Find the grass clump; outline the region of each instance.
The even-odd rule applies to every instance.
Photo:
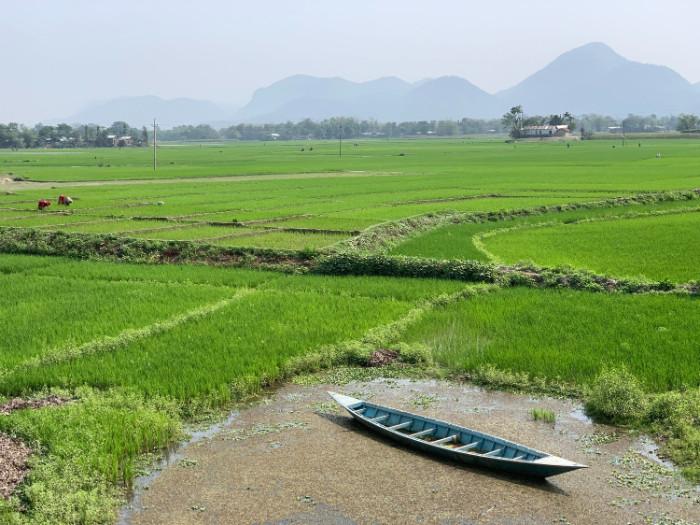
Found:
[[[538,407],[531,410],[531,416],[534,421],[540,421],[551,424],[554,424],[556,420],[556,415],[554,411],[547,409]]]
[[[662,444],[661,455],[669,459],[682,469],[684,476],[693,482],[700,483],[700,389],[667,392],[649,395],[645,394],[638,380],[627,369],[621,368],[605,368],[593,383],[586,397],[586,411],[597,419],[616,424],[631,425],[654,434]]]
[[[600,420],[623,425],[639,422],[645,414],[646,404],[646,396],[637,378],[624,367],[604,368],[591,385],[585,400],[586,412]]]
[[[559,378],[549,379],[545,377],[535,376],[526,372],[501,369],[491,364],[479,365],[476,369],[465,374],[465,378],[479,385],[489,388],[509,390],[520,392],[530,392],[561,397],[572,397],[578,395],[581,391],[573,384],[565,383]]]
[[[79,400],[57,407],[18,411],[0,419],[0,430],[18,437],[29,443],[37,454],[31,460],[31,470],[26,480],[3,510],[8,523],[70,524],[79,523],[111,523],[114,519],[121,491],[130,485],[138,469],[139,455],[158,451],[181,437],[181,428],[175,405],[158,397],[147,401],[137,394],[123,391],[97,392],[83,388],[75,392]]]
[[[669,392],[657,395],[652,398],[644,422],[651,428],[653,432],[661,437],[662,444],[662,453],[683,469],[684,476],[696,483],[700,483],[700,388],[683,392]]]

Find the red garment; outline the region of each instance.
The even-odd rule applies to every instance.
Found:
[[[45,209],[46,208],[51,205],[51,202],[49,200],[45,199],[42,199],[38,201],[38,209],[41,210]]]

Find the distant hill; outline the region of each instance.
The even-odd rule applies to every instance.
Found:
[[[692,84],[668,67],[629,61],[603,43],[591,43],[564,53],[542,69],[511,88],[490,95],[464,78],[447,76],[410,83],[395,77],[385,77],[366,82],[354,82],[339,77],[325,78],[303,75],[291,76],[255,91],[250,101],[238,111],[208,101],[183,98],[167,100],[154,96],[124,97],[96,104],[60,121],[70,123],[94,123],[107,126],[116,120],[123,120],[134,126],[149,125],[155,116],[163,129],[182,124],[208,123],[216,127],[224,127],[236,123],[276,123],[308,119],[317,120],[340,116],[387,121],[430,120],[472,118],[497,118],[514,105],[522,104],[527,114],[548,114],[568,111],[575,114],[596,113],[620,117],[630,113],[666,115],[688,112],[700,113],[700,83]]]
[[[236,116],[237,120],[255,122],[281,122],[289,120],[296,121],[306,118],[321,119],[336,115],[383,119],[396,114],[400,97],[411,90],[411,84],[392,76],[362,83],[353,82],[340,78],[322,78],[303,75],[296,75],[274,83],[267,87],[256,90],[250,102],[239,111]]]
[[[279,122],[288,120],[321,119],[339,115],[392,121],[499,117],[512,105],[522,104],[528,114],[547,114],[568,111],[576,114],[591,113],[624,116],[629,113],[650,114],[677,114],[681,112],[700,112],[700,84],[693,85],[668,67],[638,63],[625,59],[603,43],[591,43],[565,53],[512,88],[490,95],[465,79],[450,76],[425,80],[412,84],[393,77],[362,83],[353,82],[340,78],[323,78],[301,75],[290,77],[256,91],[251,100],[236,116],[237,120],[249,122]]]
[[[119,98],[95,104],[75,114],[60,120],[69,123],[92,123],[106,126],[117,120],[125,121],[131,125],[138,127],[152,125],[153,117],[157,118],[160,127],[167,128],[183,124],[197,124],[209,122],[230,120],[236,110],[224,108],[212,102],[185,98],[180,98],[168,100],[155,96],[136,96]]]
[[[493,97],[467,81],[457,77],[444,77],[426,80],[413,84],[394,77],[388,77],[362,83],[352,82],[339,78],[325,78],[297,75],[282,80],[255,92],[251,100],[235,117],[241,121],[258,122],[281,122],[289,120],[321,119],[340,115],[364,119],[389,120],[454,119],[467,115],[486,117],[498,114],[501,108],[496,108]]]
[[[700,110],[699,90],[676,72],[666,67],[635,62],[625,59],[603,43],[592,43],[565,53],[544,68],[513,87],[497,94],[497,98],[502,101],[504,106],[522,104],[527,113],[556,113],[566,111],[578,114],[593,113],[621,116],[631,113],[644,114],[672,114]]]
[[[459,77],[447,76],[423,82],[405,95],[401,103],[401,120],[460,119],[464,117],[483,118],[498,116],[504,112],[495,98],[468,81]]]

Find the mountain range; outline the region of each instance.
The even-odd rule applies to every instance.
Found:
[[[513,105],[522,104],[527,114],[548,114],[568,111],[574,114],[595,113],[621,117],[630,113],[666,115],[700,111],[700,83],[692,84],[670,68],[627,60],[603,43],[591,43],[564,53],[549,64],[511,88],[492,94],[486,92],[467,80],[456,76],[447,76],[410,83],[395,77],[386,77],[366,82],[354,82],[337,77],[325,78],[303,75],[292,76],[255,91],[250,101],[238,111],[207,101],[188,99],[164,100],[153,96],[120,98],[87,108],[63,121],[108,124],[115,120],[124,120],[134,125],[145,125],[156,116],[162,127],[183,124],[273,123],[306,119],[318,120],[335,116],[342,116],[383,121],[403,121],[498,117]]]

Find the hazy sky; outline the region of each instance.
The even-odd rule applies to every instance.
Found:
[[[393,75],[412,81],[449,74],[463,76],[489,92],[512,86],[568,49],[593,41],[603,41],[631,60],[668,65],[693,82],[700,82],[700,62],[697,24],[700,17],[700,3],[696,0],[352,0],[262,0],[241,2],[236,0],[0,0],[0,26],[2,30],[0,96],[0,122],[11,120],[30,122],[69,115],[90,102],[126,95],[155,94],[166,98],[183,97],[199,98],[239,105],[245,104],[254,89],[295,73],[343,77],[358,81]]]

